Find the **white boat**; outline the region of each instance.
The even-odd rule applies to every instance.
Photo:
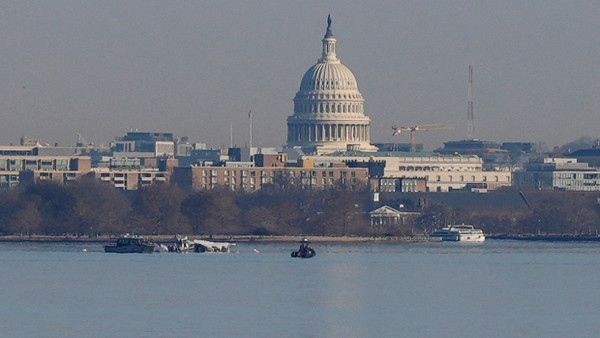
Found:
[[[485,235],[481,229],[476,229],[471,225],[460,224],[462,225],[453,225],[436,231],[429,236],[433,239],[444,241],[452,241],[475,242],[481,242],[485,241]]]

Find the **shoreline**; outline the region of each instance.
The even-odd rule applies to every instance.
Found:
[[[179,235],[181,237],[187,237],[191,239],[200,239],[218,242],[235,242],[239,243],[256,242],[281,242],[296,243],[306,236],[311,242],[320,243],[359,243],[363,242],[384,243],[398,243],[427,242],[431,241],[427,235],[405,236],[339,236],[332,235],[328,236],[318,235],[313,236],[307,235],[274,235],[270,236],[262,235],[221,235],[205,236]],[[29,242],[50,243],[54,242],[59,243],[104,243],[113,242],[118,238],[123,237],[123,235],[102,235],[96,236],[86,235],[82,236],[72,235],[34,235],[30,236],[10,235],[0,236],[0,243],[5,242]],[[563,235],[559,234],[541,235],[526,234],[522,235],[493,234],[495,235],[486,235],[486,239],[505,240],[532,241],[546,241],[551,242],[561,241],[582,242],[586,241],[591,242],[595,242],[600,241],[600,236],[596,235]],[[159,243],[171,243],[176,241],[177,235],[145,235],[140,237]]]
[[[590,241],[600,241],[600,236],[596,235],[569,235],[554,234],[550,235],[492,235],[485,237],[490,239],[507,240],[534,241],[546,241],[550,242],[563,241],[579,242]]]
[[[345,242],[349,243],[372,242],[428,242],[429,236],[333,236],[287,235],[268,236],[248,235],[213,235],[211,239],[210,236],[197,236],[187,235],[189,239],[201,239],[220,242],[299,242],[304,236],[312,242]],[[62,235],[58,236],[36,235],[29,236],[11,235],[6,236],[0,236],[0,242],[49,242],[66,243],[70,242],[79,243],[99,243],[112,242],[123,236],[111,235],[90,236]],[[140,237],[155,242],[162,242],[167,243],[176,241],[176,235],[145,235]],[[184,234],[179,237],[187,237]]]

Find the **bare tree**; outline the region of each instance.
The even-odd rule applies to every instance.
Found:
[[[24,233],[31,238],[31,235],[38,232],[39,230],[42,219],[42,215],[40,213],[36,204],[29,202],[31,203],[26,203],[24,207],[16,212],[12,221],[12,228],[15,232]]]
[[[322,234],[334,233],[344,235],[352,233],[356,234],[365,224],[363,211],[364,211],[363,201],[359,193],[343,190],[331,194],[329,198],[325,201],[323,212],[320,218],[322,223]]]
[[[180,188],[175,185],[165,184],[156,184],[144,188],[139,191],[133,205],[134,210],[132,220],[137,226],[141,233],[161,234],[188,233],[190,230],[187,220],[182,217],[181,210],[181,204],[185,197],[185,193]]]
[[[125,226],[127,222],[130,210],[130,206],[128,202],[121,192],[108,185],[90,178],[85,178],[67,187],[72,191],[75,201],[73,211],[82,232],[90,234],[102,234],[100,233],[112,234],[126,232]]]
[[[217,189],[206,191],[202,191],[188,197],[182,205],[182,210],[185,216],[190,219],[193,225],[194,233],[203,233],[211,235],[218,234],[230,234],[242,231],[239,227],[240,223],[239,217],[240,213],[240,209],[236,204],[236,194],[224,188],[217,188]]]

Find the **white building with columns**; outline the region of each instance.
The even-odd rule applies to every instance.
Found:
[[[369,152],[347,151],[318,156],[302,156],[306,160],[313,160],[316,167],[331,167],[334,163],[353,162],[367,162],[372,161],[385,163],[383,178],[422,178],[426,180],[427,191],[434,192],[445,192],[464,188],[469,184],[479,185],[488,190],[494,190],[506,186],[512,186],[512,172],[508,170],[483,171],[483,160],[475,155],[458,155],[421,152],[417,153],[395,152]]]
[[[370,144],[370,118],[364,114],[364,100],[358,88],[356,78],[349,68],[342,64],[336,53],[336,41],[331,30],[331,20],[329,16],[327,30],[322,42],[322,56],[315,65],[309,68],[302,79],[300,87],[294,99],[294,114],[287,119],[287,148],[300,147],[306,153],[323,154],[350,149],[364,151],[374,151],[378,149]]]

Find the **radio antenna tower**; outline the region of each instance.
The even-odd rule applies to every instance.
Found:
[[[230,124],[230,148],[233,148],[233,129],[231,121]]]
[[[467,140],[474,140],[474,128],[473,105],[473,69],[472,65],[469,65],[468,70],[468,98],[467,121]]]
[[[250,110],[248,114],[249,122],[249,146],[250,150],[252,148],[253,136],[253,122],[251,110]]]

